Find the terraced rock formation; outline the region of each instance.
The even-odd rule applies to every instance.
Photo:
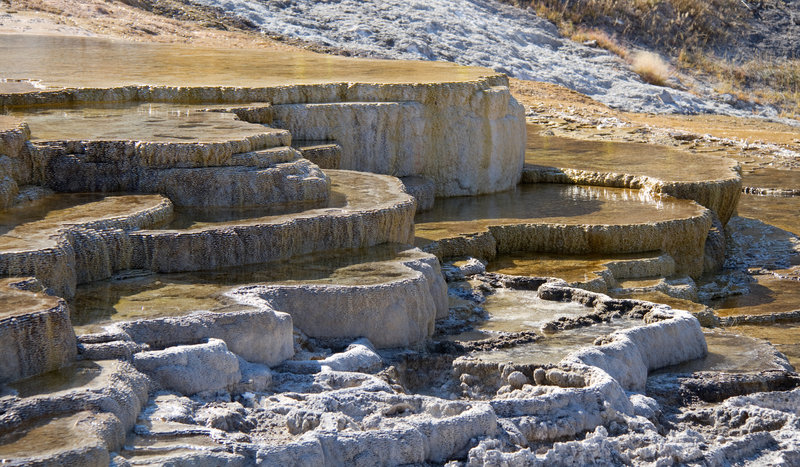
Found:
[[[691,397],[746,395],[761,387],[791,389],[800,383],[780,354],[759,346],[756,356],[766,369],[758,373],[738,359],[714,361],[697,318],[686,310],[574,288],[562,279],[491,273],[474,257],[441,269],[439,259],[467,254],[486,260],[522,253],[595,256],[561,270],[584,273],[570,284],[608,293],[657,292],[683,298],[700,293],[694,282],[725,244],[722,228],[735,206],[740,184],[735,164],[725,160],[688,180],[669,172],[682,160],[676,156],[649,173],[646,156],[626,154],[624,175],[596,161],[588,168],[524,169],[540,183],[522,185],[525,136],[522,108],[509,94],[507,78],[492,71],[443,63],[401,63],[246,50],[193,49],[80,38],[7,36],[0,49],[16,62],[1,67],[0,104],[12,116],[0,118],[0,304],[11,311],[0,316],[0,457],[15,464],[107,464],[356,465],[465,462],[650,462],[660,459],[742,461],[723,444],[741,442],[737,434],[706,432],[710,458],[687,449],[685,439],[669,445],[661,406],[682,411]],[[722,405],[709,420],[722,421],[739,409]],[[713,335],[714,351],[742,344]],[[755,426],[753,430],[785,435],[783,428]],[[674,449],[643,450],[641,441]],[[741,370],[735,377],[719,373],[718,368]],[[701,371],[717,371],[706,385]],[[749,406],[770,403],[754,395]],[[790,413],[774,416],[793,424]]]
[[[661,251],[668,253],[676,262],[676,273],[699,277],[703,270],[705,244],[712,221],[711,212],[692,202],[656,197],[638,192],[619,189],[540,184],[536,185],[520,185],[515,191],[481,197],[439,200],[431,211],[418,215],[416,219],[417,244],[442,258],[463,256],[467,255],[489,260],[499,253],[528,252],[571,254],[612,254]]]
[[[525,168],[523,172],[523,183],[563,183],[640,189],[655,193],[661,193],[681,199],[690,199],[714,212],[724,226],[735,212],[742,186],[738,162],[723,157],[699,154],[651,145],[628,143],[594,142],[540,135],[542,129],[534,125],[529,125]]]
[[[301,139],[335,139],[344,148],[341,169],[370,170],[397,176],[419,175],[436,181],[438,196],[469,195],[507,190],[519,182],[524,148],[524,117],[522,107],[509,95],[507,77],[487,69],[460,67],[447,63],[425,64],[366,61],[301,54],[288,60],[276,52],[200,50],[175,46],[140,44],[136,46],[99,39],[59,37],[27,37],[8,35],[2,52],[17,60],[14,67],[0,69],[3,77],[37,81],[45,90],[22,92],[16,87],[0,88],[0,104],[8,108],[47,104],[92,104],[130,102],[215,103],[270,103],[272,116],[259,122],[286,128]],[[117,63],[112,73],[105,57],[125,57],[125,63]],[[20,44],[38,49],[36,54],[26,53]],[[392,118],[402,118],[401,126],[387,125]],[[54,74],[54,60],[63,66]],[[225,68],[206,65],[225,62]]]

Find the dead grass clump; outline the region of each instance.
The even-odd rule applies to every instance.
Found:
[[[623,58],[624,59],[628,57],[628,50],[614,37],[602,30],[586,28],[580,28],[570,37],[574,41],[584,43],[593,41],[597,46],[609,51]]]
[[[648,83],[660,86],[664,86],[672,74],[669,66],[660,56],[651,52],[643,51],[635,53],[631,60],[631,67],[633,71],[640,75],[641,78]]]
[[[568,37],[581,28],[593,28],[612,31],[627,40],[640,41],[664,51],[677,51],[685,47],[702,48],[723,42],[734,36],[750,13],[740,0],[530,0],[501,0],[523,7],[530,7],[540,16],[556,24],[564,35]]]

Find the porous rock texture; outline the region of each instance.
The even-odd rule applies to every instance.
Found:
[[[64,300],[25,290],[33,281],[29,279],[5,279],[0,282],[0,302],[5,308],[0,313],[0,384],[58,369],[76,358],[76,340],[69,316],[69,308]]]
[[[166,198],[154,199],[141,206],[132,202],[132,207],[124,214],[101,217],[76,223],[67,221],[55,227],[48,239],[28,247],[10,248],[0,252],[0,274],[7,276],[33,275],[58,295],[69,298],[74,296],[76,284],[109,277],[112,271],[131,268],[132,248],[127,232],[131,230],[150,227],[164,223],[172,217],[172,203]],[[114,198],[124,204],[125,196]]]
[[[130,238],[135,250],[133,268],[164,272],[192,271],[266,262],[290,258],[298,255],[335,249],[364,248],[384,243],[410,243],[413,238],[413,218],[415,207],[414,199],[404,192],[400,180],[389,176],[333,170],[327,172],[335,186],[346,187],[344,206],[314,209],[288,215],[254,219],[187,230],[153,230],[130,232]]]
[[[436,185],[434,181],[423,177],[415,176],[408,176],[406,177],[402,177],[401,179],[407,192],[414,197],[417,203],[417,213],[428,211],[432,208],[435,201],[436,193]]]
[[[15,118],[0,114],[0,209],[5,209],[13,205],[19,192],[19,183],[25,179],[29,170],[22,157],[30,132],[27,125]]]
[[[238,289],[228,294],[238,301],[253,306],[261,307],[266,306],[292,315],[294,325],[308,335],[314,337],[366,337],[378,348],[406,346],[421,342],[433,333],[435,320],[447,316],[448,310],[447,288],[440,270],[438,259],[417,249],[405,251],[397,261],[402,268],[397,277],[372,285],[283,285],[251,286]]]
[[[140,417],[141,435],[173,444],[173,449],[163,449],[159,462],[186,462],[187,455],[209,460],[232,454],[235,462],[251,465],[393,465],[429,462],[443,462],[465,452],[473,437],[493,434],[496,429],[496,418],[489,404],[442,400],[431,397],[394,394],[388,384],[373,376],[358,373],[323,372],[313,375],[278,374],[278,393],[272,396],[261,394],[228,404],[210,403],[184,397],[162,396],[156,398]],[[198,447],[194,453],[188,454],[181,449],[181,439],[174,434],[204,432],[220,442]],[[133,464],[136,459],[136,451],[123,453]],[[290,388],[297,393],[298,398],[288,397],[282,393]]]
[[[225,390],[231,387],[242,379],[237,356],[229,351],[224,341],[217,339],[209,339],[207,343],[192,345],[176,346],[163,350],[147,351],[138,353],[133,356],[133,365],[140,371],[150,376],[161,388],[189,395],[201,392]]]

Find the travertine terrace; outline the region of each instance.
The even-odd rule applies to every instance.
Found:
[[[715,333],[708,344],[697,314],[653,302],[609,296],[652,292],[687,301],[699,295],[694,279],[719,267],[725,253],[722,227],[733,215],[742,184],[737,165],[728,159],[688,178],[670,171],[682,162],[662,148],[664,163],[645,171],[647,156],[625,154],[607,161],[549,158],[526,126],[523,107],[511,96],[504,74],[446,63],[363,60],[286,51],[234,50],[135,43],[84,37],[4,35],[0,51],[0,185],[0,463],[55,465],[385,465],[463,462],[471,464],[580,464],[595,459],[647,464],[667,457],[684,463],[700,459],[682,437],[665,444],[659,403],[679,405],[678,398],[706,397],[716,388],[728,395],[747,395],[747,377],[769,389],[794,388],[798,380],[781,354],[759,346],[758,367],[742,358],[716,357],[715,349],[737,347]],[[747,442],[748,433],[708,433],[709,459],[735,463],[745,456],[725,446]],[[527,257],[541,267],[544,255],[571,262],[556,279],[517,263],[513,272],[484,262]],[[500,299],[547,303],[536,317],[515,315],[500,325]],[[731,369],[742,377],[717,376],[708,384],[699,372]],[[548,348],[548,361],[514,356]],[[732,403],[710,418],[722,420],[737,407]],[[788,422],[765,428],[780,439]],[[642,449],[642,438],[672,449]],[[755,397],[742,403],[761,407],[769,403]],[[699,157],[692,162],[703,167],[713,160]],[[692,365],[678,376],[675,365]]]

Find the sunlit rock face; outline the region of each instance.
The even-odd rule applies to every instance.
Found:
[[[388,174],[400,177],[417,175],[434,180],[437,196],[473,195],[507,190],[516,185],[520,177],[525,133],[523,108],[510,95],[505,85],[491,86],[477,84],[470,86],[449,83],[436,86],[414,86],[402,91],[397,85],[360,85],[352,97],[356,102],[276,105],[272,107],[274,114],[273,126],[289,129],[295,138],[318,140],[336,140],[342,147],[341,168]]]
[[[361,269],[364,285],[266,285],[241,288],[231,293],[232,298],[253,306],[267,307],[291,314],[294,325],[309,336],[328,338],[351,338],[365,336],[378,348],[406,346],[422,342],[433,333],[435,320],[446,317],[448,312],[447,289],[436,257],[411,248],[392,261],[365,265]]]

